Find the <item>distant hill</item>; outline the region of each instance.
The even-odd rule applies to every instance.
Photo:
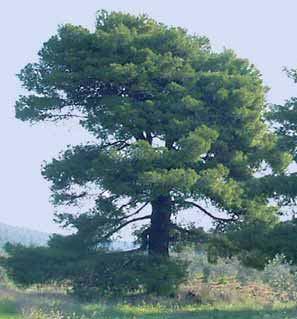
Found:
[[[3,245],[8,242],[13,243],[19,243],[28,246],[32,245],[35,246],[45,246],[50,236],[50,234],[42,232],[20,227],[13,226],[2,223],[0,223],[0,250]],[[132,242],[122,241],[114,241],[105,246],[114,251],[124,251],[133,249],[137,247]]]
[[[46,233],[28,229],[20,227],[12,226],[2,223],[0,223],[0,249],[7,242],[15,243],[19,243],[25,245],[46,245],[50,235]]]

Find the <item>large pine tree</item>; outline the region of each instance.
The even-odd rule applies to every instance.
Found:
[[[53,197],[56,204],[71,205],[95,195],[94,208],[76,215],[63,213],[58,216],[60,222],[77,228],[76,236],[89,247],[95,247],[131,223],[146,222],[142,230],[142,238],[147,241],[149,254],[168,256],[171,228],[183,232],[181,225],[174,224],[173,217],[184,209],[191,208],[221,223],[239,220],[245,218],[274,219],[275,208],[269,207],[266,195],[253,193],[255,175],[268,166],[275,172],[280,172],[287,166],[289,158],[279,151],[277,138],[269,130],[264,120],[265,108],[265,89],[259,71],[245,59],[239,59],[230,49],[217,54],[212,50],[207,38],[190,35],[183,28],[168,27],[147,17],[101,11],[98,15],[95,31],[68,24],[59,28],[58,33],[45,43],[39,53],[39,62],[27,65],[19,74],[19,78],[30,94],[20,97],[16,104],[16,117],[24,121],[37,122],[77,119],[79,124],[94,136],[95,142],[69,148],[58,158],[47,164],[43,169],[43,174],[52,184]],[[210,211],[202,205],[203,201],[211,203],[215,211]]]

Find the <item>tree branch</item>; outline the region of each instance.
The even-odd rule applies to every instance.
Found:
[[[222,222],[229,222],[238,220],[238,217],[226,218],[216,216],[208,211],[204,208],[198,204],[194,202],[184,201],[185,204],[188,204],[193,206],[197,208],[205,214],[211,218],[217,221]]]
[[[133,200],[129,202],[122,205],[117,209],[120,210],[121,210],[130,205],[137,202],[135,201],[137,200]]]
[[[148,219],[152,218],[151,217],[151,215],[146,215],[146,216],[135,218],[131,220],[125,222],[113,230],[111,231],[106,235],[103,237],[106,239],[108,238],[123,228],[132,223],[143,220]]]
[[[120,140],[122,141],[117,141],[109,143],[104,144],[100,146],[101,149],[115,146],[119,151],[125,148],[126,147],[132,145],[127,142],[128,141]]]
[[[129,218],[136,215],[142,211],[142,209],[143,209],[150,203],[148,202],[147,202],[144,204],[138,209],[134,212],[129,215],[122,218],[121,220],[128,218]]]
[[[69,118],[82,118],[86,119],[88,117],[86,116],[73,114],[67,113],[63,114],[45,114],[43,115],[48,117],[48,119],[52,119],[53,118],[59,120],[59,119],[61,120]]]

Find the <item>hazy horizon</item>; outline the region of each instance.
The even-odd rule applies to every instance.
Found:
[[[297,68],[297,61],[295,57],[297,50],[297,44],[294,40],[294,25],[297,2],[286,0],[275,3],[266,0],[259,2],[254,0],[243,3],[235,0],[223,1],[191,1],[178,2],[153,0],[148,2],[143,0],[136,1],[128,0],[121,4],[117,0],[88,1],[77,3],[56,0],[39,2],[33,0],[21,1],[12,0],[0,3],[1,14],[0,25],[2,43],[1,58],[1,81],[4,88],[1,95],[0,122],[0,131],[2,138],[2,150],[0,160],[0,187],[2,203],[1,207],[0,222],[16,226],[24,227],[51,233],[59,230],[52,220],[54,209],[49,202],[50,193],[48,184],[40,175],[40,166],[44,160],[49,160],[63,150],[67,144],[77,144],[87,139],[87,135],[75,125],[63,126],[47,124],[32,126],[14,119],[14,104],[17,97],[22,91],[20,84],[15,75],[29,62],[36,61],[37,52],[48,38],[56,32],[58,24],[71,23],[94,28],[96,10],[102,9],[128,12],[133,14],[146,13],[164,24],[185,27],[191,32],[209,37],[214,50],[221,50],[225,47],[233,49],[240,57],[249,59],[262,73],[265,84],[272,88],[268,95],[268,102],[280,103],[285,99],[296,95],[296,85],[288,79],[282,70],[284,66]],[[202,226],[208,223],[202,215],[191,214]]]

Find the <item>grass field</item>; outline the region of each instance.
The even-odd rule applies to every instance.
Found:
[[[153,305],[137,305],[121,304],[115,305],[91,304],[85,305],[77,304],[71,307],[75,313],[70,314],[68,310],[64,315],[62,310],[57,310],[59,304],[58,300],[43,299],[43,304],[47,300],[53,307],[48,307],[47,311],[43,312],[36,309],[28,311],[24,314],[18,309],[17,300],[3,300],[0,300],[0,319],[181,319],[234,319],[297,319],[297,308],[292,304],[280,304],[267,306],[250,304],[240,305],[207,305],[203,306],[195,305],[191,305],[179,307],[175,306],[163,306],[159,304]],[[44,309],[47,305],[38,303]],[[32,309],[37,306],[32,305]],[[32,300],[33,305],[35,300]]]
[[[17,319],[21,318],[19,314],[18,314],[16,302],[14,300],[3,298],[4,299],[0,299],[0,319]]]
[[[90,311],[89,318],[108,319],[177,319],[181,318],[190,319],[229,319],[233,318],[244,319],[297,319],[297,310],[283,305],[275,308],[266,309],[262,307],[244,306],[237,305],[231,306],[212,306],[198,307],[192,306],[179,309],[169,309],[157,307],[143,306],[145,307],[133,307],[125,305],[123,306],[119,306],[115,308],[108,308],[103,311],[99,312],[97,317],[91,317],[95,312]]]

